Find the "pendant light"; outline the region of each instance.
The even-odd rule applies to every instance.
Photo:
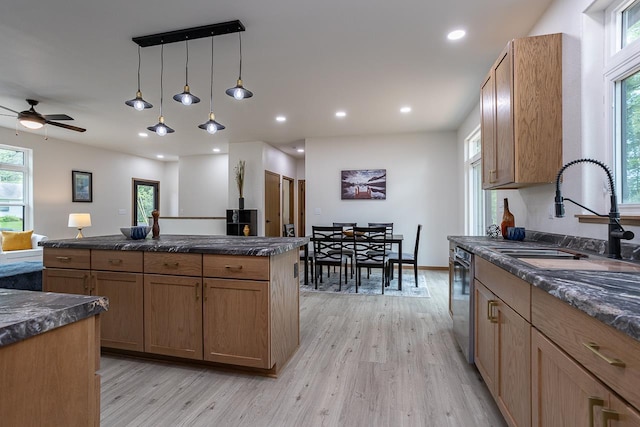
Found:
[[[174,95],[173,98],[176,101],[181,103],[186,106],[200,102],[200,98],[190,93],[190,89],[188,83],[188,66],[189,56],[188,39],[185,40],[186,46],[186,54],[185,77],[185,83],[184,90],[182,93]]]
[[[140,111],[154,107],[142,98],[142,94],[140,88],[140,78],[141,56],[141,48],[142,47],[138,46],[138,55],[139,59],[138,64],[138,87],[135,98],[124,102],[125,104],[134,108],[135,110]]]
[[[224,92],[228,95],[233,97],[238,100],[244,99],[245,98],[249,98],[253,96],[252,92],[244,88],[241,76],[242,66],[242,51],[241,32],[238,32],[240,44],[240,58],[239,75],[236,86],[228,89]]]
[[[214,78],[213,63],[213,34],[211,40],[211,72],[210,95],[210,107],[209,120],[204,123],[199,125],[198,128],[205,130],[209,133],[212,134],[216,133],[219,130],[225,129],[225,126],[215,121],[215,116],[213,112],[213,82]]]
[[[163,52],[164,44],[161,44],[161,67],[160,84],[161,88],[160,101],[160,112],[159,121],[156,125],[148,127],[147,129],[156,133],[157,135],[162,136],[166,135],[168,133],[172,133],[175,131],[164,123],[164,118],[162,114],[163,100]]]

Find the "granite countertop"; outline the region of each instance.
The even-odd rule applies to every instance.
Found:
[[[309,242],[309,237],[275,237],[200,235],[162,235],[157,239],[150,238],[139,240],[128,239],[121,235],[87,237],[80,239],[48,240],[40,243],[41,246],[55,248],[117,250],[161,252],[194,253],[229,255],[271,256],[287,252],[305,245]]]
[[[572,306],[601,321],[640,341],[640,273],[611,271],[544,269],[534,267],[514,257],[502,254],[492,249],[499,248],[526,248],[555,246],[548,243],[494,239],[486,237],[448,236],[450,241],[482,258],[487,260],[535,286],[542,289]],[[607,258],[587,250],[577,251],[572,247],[572,251],[585,253],[593,260]],[[640,263],[634,261],[632,266],[637,267]]]
[[[108,310],[108,299],[100,296],[90,296],[4,289],[0,289],[0,347],[12,344],[59,327],[93,316]]]

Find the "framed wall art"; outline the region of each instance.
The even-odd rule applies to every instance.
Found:
[[[72,202],[92,202],[92,172],[76,171],[72,171]]]
[[[386,200],[386,169],[366,169],[364,170],[345,170],[341,171],[341,200],[366,199]]]

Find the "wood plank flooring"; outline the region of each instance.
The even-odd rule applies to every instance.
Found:
[[[432,298],[419,298],[303,292],[300,297],[301,311],[301,346],[276,379],[205,368],[102,355],[100,372],[102,376],[101,426],[252,426],[264,427],[277,426],[453,426],[458,427],[507,426],[475,368],[467,364],[454,342],[448,310],[448,272],[427,270],[419,273],[425,275]]]

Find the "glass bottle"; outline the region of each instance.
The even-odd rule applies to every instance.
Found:
[[[501,224],[501,233],[504,239],[507,239],[507,231],[508,227],[515,227],[515,220],[513,214],[510,212],[508,204],[508,198],[504,198],[504,209],[503,216]]]

